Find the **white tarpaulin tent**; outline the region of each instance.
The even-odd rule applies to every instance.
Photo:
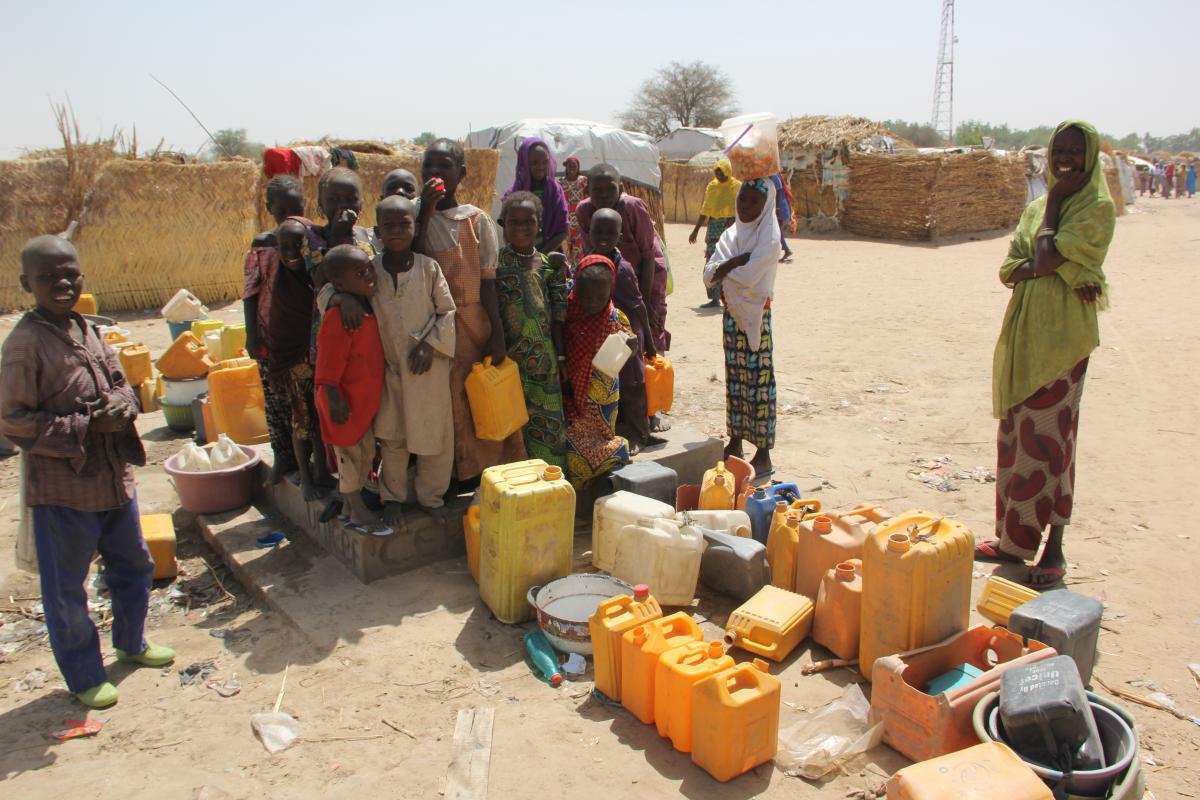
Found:
[[[651,137],[645,134],[626,131],[610,125],[574,119],[552,119],[534,118],[515,121],[503,126],[472,132],[467,138],[468,146],[474,148],[492,148],[500,151],[500,159],[496,176],[496,197],[492,214],[498,214],[500,198],[512,184],[515,174],[517,150],[524,139],[535,136],[543,139],[549,144],[561,175],[563,161],[570,156],[578,158],[583,172],[600,163],[608,163],[618,168],[624,181],[632,181],[661,191],[661,174],[659,166],[659,149]]]

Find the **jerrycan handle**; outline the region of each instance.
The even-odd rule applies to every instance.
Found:
[[[821,500],[814,498],[795,499],[792,505],[802,510],[805,517],[811,514],[815,514],[821,512],[823,507]]]

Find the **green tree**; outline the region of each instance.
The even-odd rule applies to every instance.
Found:
[[[647,133],[657,138],[665,136],[678,127],[716,127],[724,119],[736,112],[732,81],[718,68],[700,61],[695,61],[688,64],[674,62],[657,70],[653,76],[642,83],[626,110],[617,115],[621,125],[628,129]]]
[[[419,146],[426,147],[434,141],[439,138],[435,133],[428,131],[424,131],[413,139],[413,143]]]
[[[941,136],[933,126],[927,123],[910,122],[903,120],[888,120],[881,123],[883,127],[908,140],[918,147],[936,147],[943,146],[944,142]]]
[[[212,137],[206,148],[207,157],[212,161],[224,157],[240,156],[256,161],[261,161],[264,144],[248,140],[246,128],[221,129],[212,134]]]

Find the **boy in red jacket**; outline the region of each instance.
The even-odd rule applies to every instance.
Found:
[[[340,306],[328,308],[319,334],[315,375],[316,402],[324,439],[334,447],[338,463],[339,487],[352,525],[367,530],[375,521],[374,517],[360,496],[375,459],[374,420],[380,405],[385,367],[384,352],[375,315],[366,314],[357,330],[349,331],[342,323]],[[377,278],[371,260],[364,251],[352,245],[338,245],[327,253],[323,262],[326,277],[337,291],[355,297],[366,309],[370,308],[369,300],[376,294]]]

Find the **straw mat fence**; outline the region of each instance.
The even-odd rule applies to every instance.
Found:
[[[61,233],[68,223],[67,194],[69,167],[65,157],[0,162],[0,308],[14,308],[28,306],[31,297],[20,288],[20,249],[29,238],[48,233]]]

